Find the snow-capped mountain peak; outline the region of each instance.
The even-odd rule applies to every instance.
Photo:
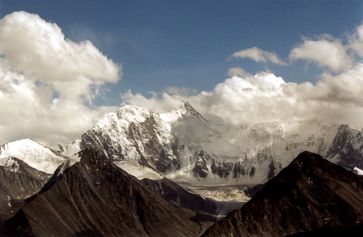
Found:
[[[210,117],[208,121],[186,101],[176,109],[166,113],[159,113],[148,109],[130,105],[124,106],[115,112],[107,114],[91,129],[81,136],[80,142],[72,146],[83,150],[88,148],[97,149],[105,153],[107,157],[123,167],[138,176],[148,167],[171,179],[200,184],[237,184],[261,183],[274,176],[277,172],[290,163],[291,159],[304,150],[318,153],[332,161],[352,170],[354,166],[362,168],[361,156],[359,151],[363,146],[362,132],[342,125],[325,123],[313,120],[307,121],[273,121],[261,123],[251,123],[239,125],[228,125],[215,121]],[[337,153],[344,147],[343,152]],[[348,155],[353,158],[348,159]]]
[[[193,108],[189,102],[186,101],[176,109],[170,112],[165,113],[161,113],[160,116],[161,118],[164,122],[169,124],[174,123],[178,121],[184,117],[191,116],[199,119],[205,122],[206,122],[206,120],[198,111]]]
[[[38,170],[49,174],[53,173],[58,166],[63,162],[65,158],[57,154],[50,149],[30,139],[23,139],[15,141],[4,144],[0,148],[0,161],[5,164],[4,161],[10,157],[14,157],[19,159],[23,161],[30,166]]]
[[[207,120],[193,107],[192,106],[189,102],[185,101],[183,104],[183,105],[180,106],[178,110],[182,112],[182,114],[187,115],[189,115],[197,117],[205,121]]]
[[[96,126],[100,127],[101,128],[112,125],[116,122],[117,122],[119,126],[128,126],[131,122],[137,123],[144,122],[147,117],[150,116],[150,111],[144,108],[136,106],[131,105],[127,105],[122,107],[118,110],[119,111],[109,113],[104,116],[97,122]]]
[[[161,154],[167,159],[175,159],[172,154],[171,144],[174,142],[173,130],[173,125],[184,118],[196,118],[197,120],[204,121],[201,115],[188,103],[185,103],[175,110],[167,113],[158,113],[144,108],[131,105],[127,105],[122,107],[116,112],[109,113],[99,120],[93,128],[85,133],[82,137],[81,148],[99,147],[107,151],[109,158],[115,160],[138,160],[144,165],[154,168],[156,164],[153,162],[159,158]]]

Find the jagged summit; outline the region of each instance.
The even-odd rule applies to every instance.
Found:
[[[170,171],[174,168],[178,169],[178,165],[176,150],[172,148],[175,141],[175,137],[173,133],[174,125],[185,120],[195,123],[195,120],[205,122],[204,118],[188,103],[184,103],[181,107],[168,113],[158,113],[141,107],[130,105],[124,106],[117,111],[107,114],[91,129],[81,136],[80,149],[95,148],[105,151],[110,159],[115,161],[126,160],[137,160],[143,165],[162,172]]]
[[[208,121],[193,107],[192,106],[189,102],[185,101],[180,106],[173,110],[169,112],[159,114],[161,119],[166,123],[170,125],[177,122],[186,117],[193,117],[197,119],[206,122]]]
[[[154,119],[158,122],[164,123],[163,126],[169,126],[179,120],[185,116],[194,116],[199,119],[206,121],[204,117],[187,102],[185,102],[174,110],[164,113],[160,113],[141,107],[133,105],[127,105],[120,107],[117,111],[109,113],[105,115],[96,123],[96,127],[103,128],[116,125],[126,127],[130,125],[130,123],[142,123],[149,119]]]
[[[356,167],[363,169],[363,153],[361,152],[363,149],[363,132],[352,128],[347,125],[340,125],[339,128],[330,148],[327,152],[326,157],[331,160],[340,165],[350,170]]]
[[[185,102],[176,109],[166,113],[155,112],[149,109],[131,105],[127,105],[114,112],[107,114],[91,129],[82,135],[80,141],[71,145],[61,154],[74,154],[80,150],[90,148],[96,148],[105,152],[112,161],[132,161],[133,165],[141,164],[141,168],[127,170],[142,170],[145,166],[176,181],[210,185],[215,184],[254,184],[263,183],[289,164],[296,155],[305,150],[315,152],[332,161],[350,170],[355,167],[363,169],[363,155],[361,151],[363,147],[363,139],[362,132],[343,125],[331,124],[325,124],[320,121],[297,121],[281,122],[247,123],[240,126],[221,123],[212,119],[208,122],[189,102]]]
[[[179,107],[179,111],[180,110],[184,112],[183,114],[187,115],[191,115],[199,118],[205,121],[208,121],[195,109],[194,108],[190,103],[186,101],[184,101],[184,103]]]

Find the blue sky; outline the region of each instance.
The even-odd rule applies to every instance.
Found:
[[[90,40],[105,54],[115,62],[122,64],[124,76],[118,84],[106,86],[110,91],[100,103],[118,104],[120,99],[119,95],[129,89],[146,94],[149,91],[160,91],[172,86],[192,88],[198,90],[211,90],[216,84],[225,80],[228,68],[239,65],[251,73],[263,70],[269,70],[289,81],[314,81],[319,72],[319,68],[299,62],[286,66],[267,64],[258,64],[247,59],[226,60],[233,52],[255,46],[264,50],[276,52],[282,59],[286,60],[290,50],[300,42],[303,36],[313,37],[325,33],[341,39],[363,21],[363,2],[346,0],[308,1],[286,0],[228,1],[169,1],[154,0],[140,1],[1,1],[0,12],[2,17],[14,11],[22,10],[38,14],[45,20],[54,22],[60,26],[67,37],[75,41]]]

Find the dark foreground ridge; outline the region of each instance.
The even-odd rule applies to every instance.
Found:
[[[172,232],[172,236],[197,236],[200,230],[200,226],[191,220],[188,212],[171,204],[152,191],[146,188],[136,179],[117,167],[100,153],[89,150],[80,153],[81,161],[63,171],[61,166],[41,191],[29,199],[22,209],[12,218],[2,224],[0,228],[0,236],[49,236],[53,234],[60,236],[169,236]]]
[[[303,152],[287,167],[280,172],[277,176],[267,182],[263,189],[259,192],[247,203],[239,210],[234,211],[225,218],[215,224],[204,233],[204,236],[270,236],[268,237],[292,235],[296,233],[322,229],[338,228],[342,226],[352,226],[352,232],[356,228],[360,228],[363,221],[363,183],[360,177],[324,159],[319,155],[308,152]]]
[[[158,180],[152,180],[146,178],[141,181],[145,187],[147,187],[160,195],[168,201],[173,203],[178,206],[188,209],[196,213],[193,219],[200,221],[209,221],[214,222],[217,220],[218,208],[219,203],[211,199],[201,197],[200,195],[190,192],[189,192],[174,182],[165,178]]]
[[[334,227],[327,227],[312,231],[294,234],[286,237],[362,237],[363,231],[363,223],[354,223],[356,224],[351,224],[337,227],[333,228]]]
[[[39,171],[31,167],[24,162],[18,159],[13,157],[8,157],[4,166],[0,166],[0,222],[10,218],[12,216],[25,204],[23,200],[33,195],[39,191],[48,180],[50,177],[50,175]]]

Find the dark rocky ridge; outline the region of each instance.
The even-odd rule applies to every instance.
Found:
[[[329,228],[335,228],[341,226],[363,222],[363,183],[360,177],[324,159],[319,155],[308,152],[303,152],[287,167],[265,185],[261,191],[257,193],[254,197],[239,210],[234,211],[225,218],[215,224],[202,235],[205,236],[282,236],[319,229],[324,227]]]
[[[234,210],[241,207],[244,203],[240,202],[220,201],[213,200],[208,198],[204,198],[197,194],[184,188],[178,184],[168,179],[164,178],[159,180],[144,179],[141,181],[145,186],[154,191],[164,198],[166,200],[178,206],[189,210],[194,213],[193,220],[201,224],[204,230],[205,230],[217,221],[224,217],[229,213]]]
[[[178,184],[170,180],[165,178],[158,180],[144,179],[141,181],[145,186],[159,194],[168,201],[173,203],[178,206],[188,209],[195,213],[193,220],[200,222],[204,222],[213,223],[223,217],[231,211],[237,208],[236,206],[240,206],[243,204],[238,205],[237,203],[217,201],[208,198],[204,198],[197,194],[187,190],[182,187]]]
[[[40,191],[43,186],[48,180],[50,177],[50,175],[39,171],[29,166],[24,162],[16,158],[10,157],[6,160],[5,166],[0,166],[0,222],[5,220],[9,218],[14,214],[21,208],[23,204],[23,200],[27,198]]]
[[[189,192],[176,183],[165,178],[162,179],[158,180],[144,179],[141,181],[145,186],[159,194],[167,200],[173,203],[178,206],[188,209],[196,213],[194,219],[198,219],[198,221],[217,221],[216,215],[218,214],[218,202],[211,199],[201,197],[200,195]],[[202,218],[201,220],[197,218]]]
[[[294,234],[286,237],[361,237],[363,232],[363,223],[358,223],[354,224],[346,225],[335,228],[324,228],[312,231]]]
[[[136,179],[117,167],[109,160],[98,152],[87,150],[80,152],[81,160],[64,171],[60,167],[50,180],[39,193],[28,199],[24,207],[12,218],[2,224],[0,230],[0,236],[48,236],[55,233],[59,236],[167,236],[171,233],[175,236],[197,236],[200,230],[200,226],[189,219],[191,213],[171,204],[152,191],[146,188]]]

